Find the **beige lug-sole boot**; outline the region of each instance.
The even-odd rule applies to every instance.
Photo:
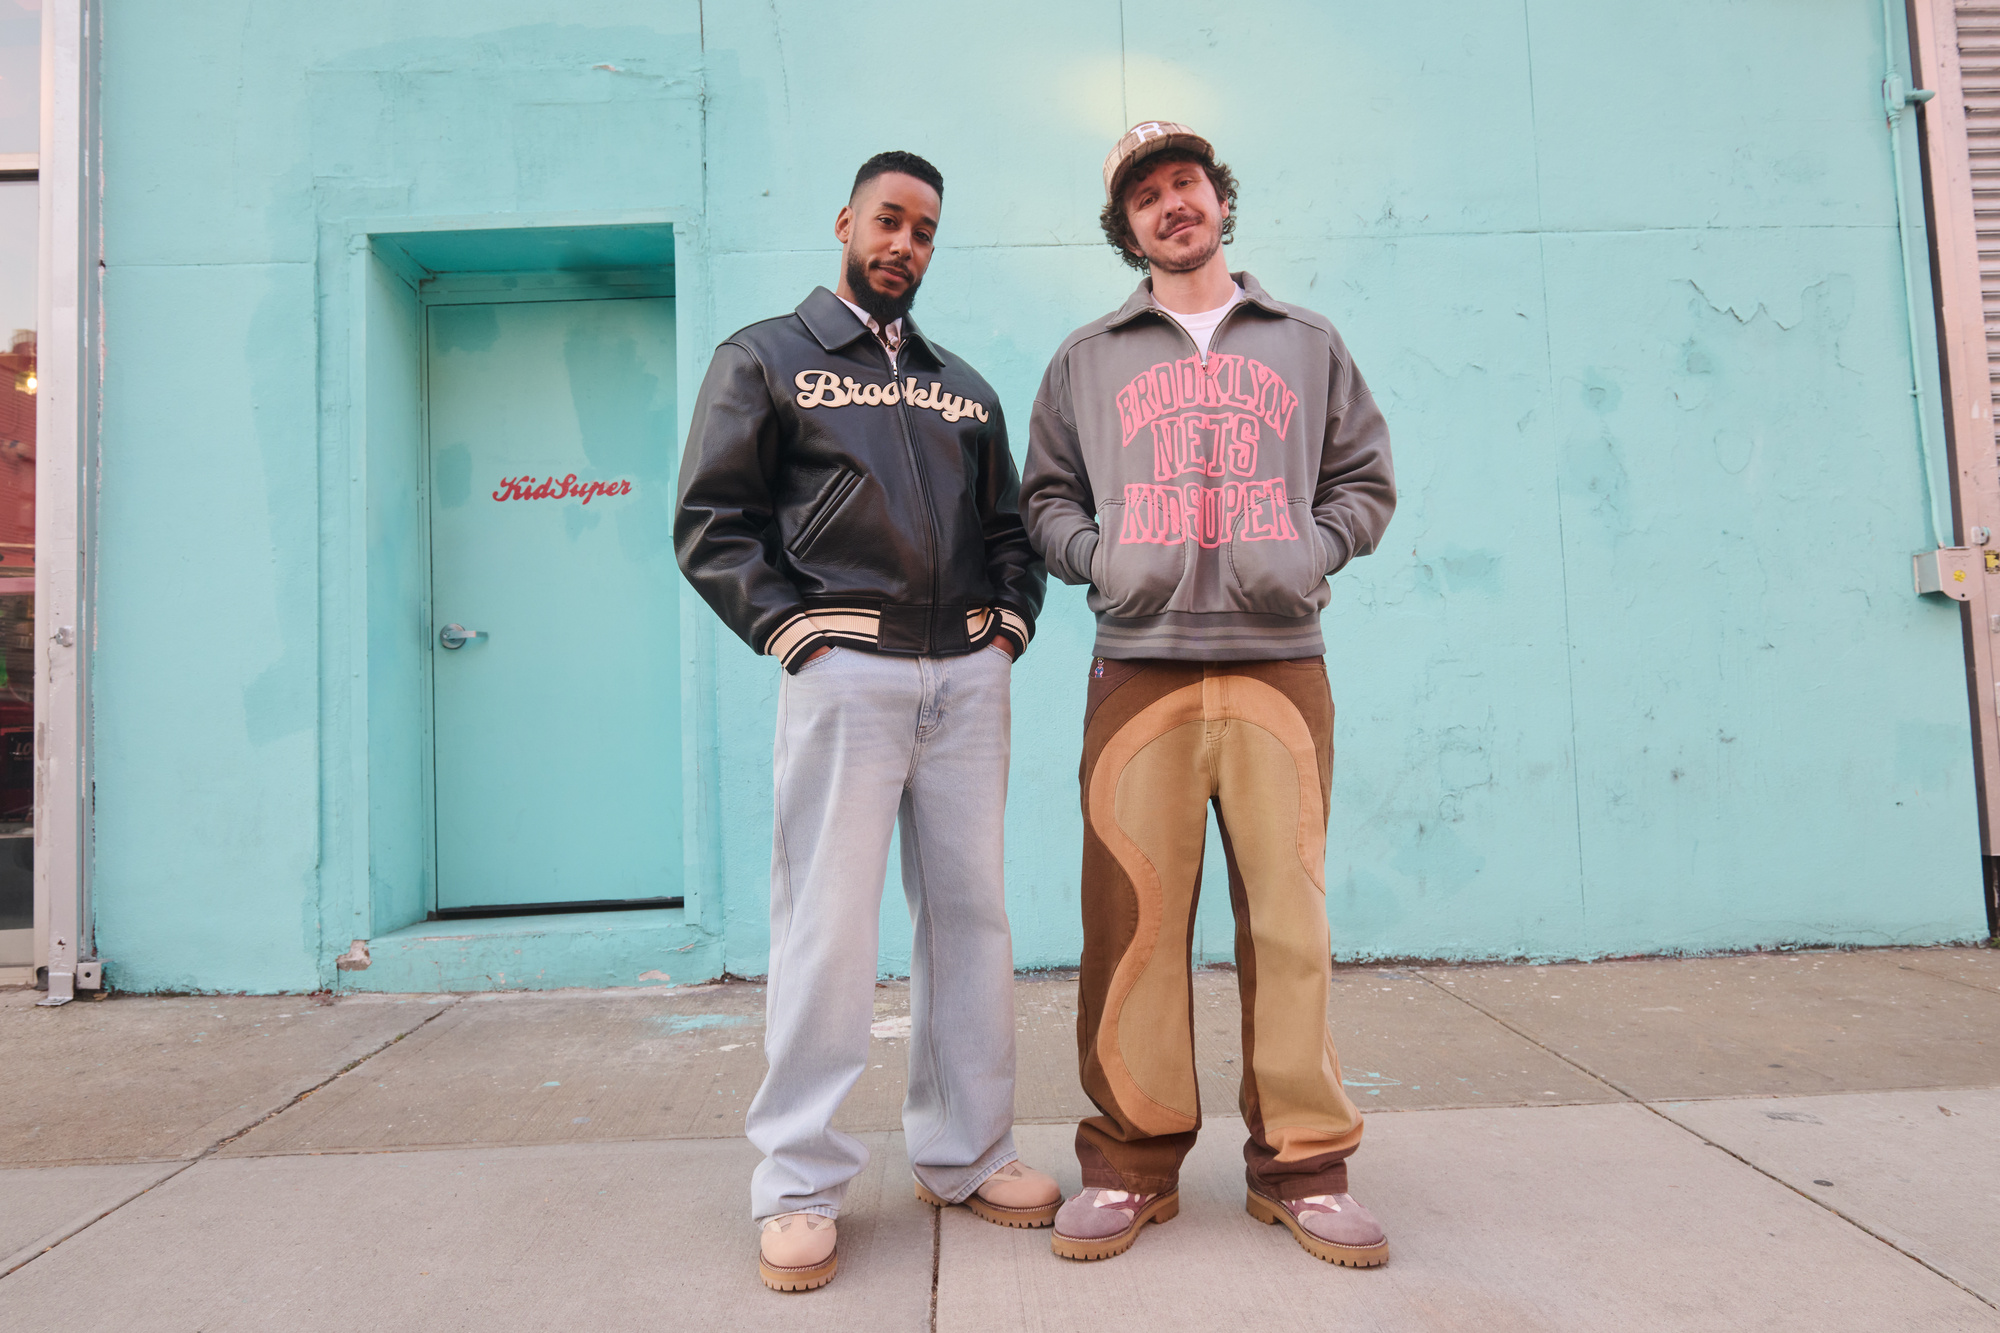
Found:
[[[770,1218],[760,1230],[759,1253],[759,1276],[765,1286],[777,1292],[802,1292],[822,1287],[832,1280],[838,1268],[838,1236],[835,1222],[802,1213],[793,1213]],[[766,1252],[765,1242],[774,1238],[774,1225],[776,1233],[776,1259],[805,1259],[819,1247],[811,1244],[802,1247],[782,1235],[793,1220],[802,1221],[806,1228],[805,1235],[833,1230],[832,1245],[823,1256],[794,1264],[775,1262],[772,1254]]]
[[[837,1252],[820,1263],[809,1267],[791,1268],[774,1266],[759,1256],[759,1275],[764,1284],[772,1290],[782,1292],[798,1292],[816,1289],[829,1283],[835,1275],[838,1265]]]
[[[1095,1239],[1066,1238],[1060,1231],[1052,1233],[1052,1250],[1059,1257],[1082,1261],[1098,1260],[1120,1254],[1132,1247],[1141,1228],[1148,1222],[1161,1223],[1171,1220],[1178,1215],[1178,1190],[1162,1194],[1137,1211],[1131,1224],[1124,1230],[1111,1236]]]
[[[982,1219],[1002,1226],[1033,1229],[1051,1225],[1062,1204],[1060,1196],[1053,1203],[1030,1209],[1011,1208],[992,1203],[975,1193],[963,1200],[961,1205],[967,1208]],[[921,1203],[940,1208],[955,1206],[917,1181],[915,1188],[916,1197]]]
[[[1251,1191],[1246,1194],[1246,1210],[1252,1217],[1265,1224],[1283,1224],[1290,1230],[1302,1248],[1315,1257],[1333,1264],[1361,1268],[1380,1266],[1389,1258],[1389,1247],[1386,1239],[1377,1245],[1365,1247],[1343,1246],[1317,1237],[1306,1231],[1291,1211],[1280,1204]]]

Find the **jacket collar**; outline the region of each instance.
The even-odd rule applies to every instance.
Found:
[[[1153,294],[1151,275],[1141,280],[1131,297],[1109,321],[1108,328],[1118,328],[1144,313],[1151,312],[1164,317],[1168,314],[1159,304]],[[1269,314],[1281,316],[1286,313],[1284,306],[1269,295],[1252,274],[1246,270],[1230,274],[1232,279],[1243,288],[1247,304],[1254,306]]]
[[[818,286],[796,309],[795,313],[826,351],[830,352],[846,347],[863,336],[871,336],[867,328],[839,297],[823,286]],[[942,368],[942,360],[909,315],[902,316],[903,333],[902,356],[906,360],[911,350],[918,350],[932,365]]]

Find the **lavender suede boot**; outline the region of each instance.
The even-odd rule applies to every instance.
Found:
[[[1158,1195],[1141,1195],[1113,1189],[1087,1188],[1063,1205],[1056,1216],[1051,1248],[1057,1256],[1078,1260],[1096,1260],[1120,1254],[1132,1246],[1141,1227],[1149,1221],[1163,1223],[1178,1215],[1178,1190]]]
[[[1384,1231],[1371,1213],[1348,1194],[1318,1195],[1290,1201],[1277,1201],[1252,1190],[1247,1196],[1246,1210],[1261,1222],[1286,1225],[1304,1249],[1323,1261],[1351,1267],[1376,1267],[1388,1260],[1388,1245]]]

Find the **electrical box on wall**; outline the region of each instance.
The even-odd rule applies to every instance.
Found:
[[[1974,581],[1982,569],[1981,550],[1955,547],[1923,552],[1914,557],[1915,590],[1919,595],[1939,593],[1961,602],[1970,601],[1976,585]]]

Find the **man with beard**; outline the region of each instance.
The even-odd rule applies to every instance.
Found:
[[[1087,586],[1098,629],[1088,685],[1080,779],[1085,820],[1079,1042],[1084,1087],[1101,1113],[1080,1123],[1075,1143],[1085,1188],[1059,1210],[1052,1246],[1063,1257],[1098,1260],[1128,1250],[1143,1225],[1178,1214],[1177,1174],[1200,1126],[1190,1011],[1189,934],[1202,867],[1207,805],[1215,805],[1236,925],[1249,1212],[1285,1227],[1316,1258],[1364,1268],[1387,1260],[1387,1240],[1373,1217],[1347,1193],[1347,1159],[1361,1140],[1362,1120],[1345,1093],[1327,1022],[1331,955],[1324,883],[1333,715],[1319,617],[1332,573],[1376,547],[1395,503],[1385,422],[1338,334],[1322,315],[1273,299],[1248,272],[1231,273],[1221,249],[1233,232],[1237,182],[1206,140],[1180,124],[1144,122],[1123,136],[1104,163],[1103,231],[1126,262],[1151,274],[1119,310],[1072,333],[1051,361],[1034,405],[1023,504],[1031,538],[1056,577]]]
[[[919,1199],[1012,1226],[1048,1226],[1061,1199],[1054,1178],[1018,1163],[1012,1135],[1015,1064],[1012,948],[1003,887],[1003,817],[1009,760],[1011,661],[1027,647],[1046,581],[1018,517],[1018,480],[996,394],[969,365],[923,335],[907,315],[931,259],[941,206],[942,176],[917,155],[889,151],[866,161],[834,226],[843,262],[837,291],[817,288],[793,313],[745,327],[718,347],[697,401],[683,465],[675,537],[684,576],[749,647],[782,662],[774,754],[775,795],[765,1076],[745,1126],[764,1159],[752,1175],[752,1217],[760,1224],[760,1277],[775,1291],[806,1291],[831,1281],[837,1265],[835,1222],[847,1184],[868,1162],[865,1146],[830,1123],[868,1061],[877,971],[879,906],[892,830],[900,826],[903,885],[914,921],[908,1090],[902,1116]]]

